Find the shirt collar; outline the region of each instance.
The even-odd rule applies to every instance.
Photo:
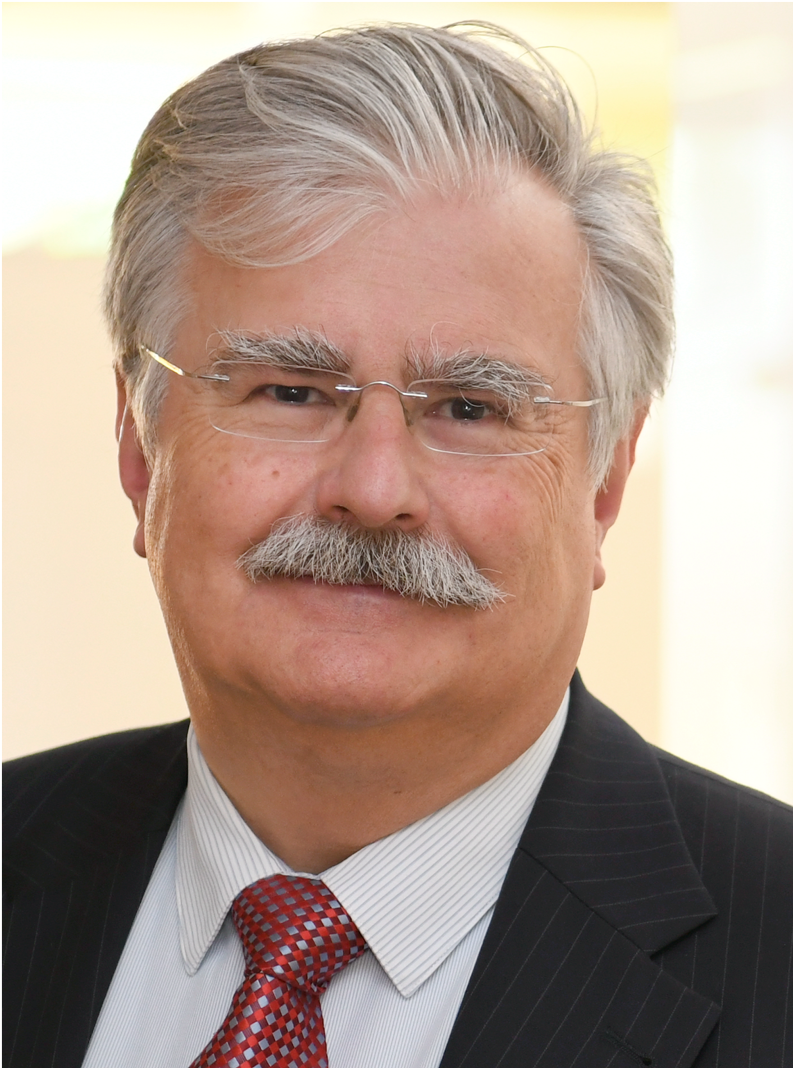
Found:
[[[434,813],[362,849],[320,875],[355,922],[378,961],[402,995],[408,998],[437,968],[496,901],[513,854],[557,748],[566,719],[569,697],[567,693],[557,714],[537,741],[510,765],[481,786]],[[294,874],[246,825],[208,768],[191,727],[188,739],[188,786],[177,829],[176,889],[182,954],[188,974],[195,974],[216,936],[237,894],[252,882],[277,873]]]

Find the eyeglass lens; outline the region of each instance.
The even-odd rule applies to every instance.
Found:
[[[216,367],[229,381],[200,383],[211,424],[218,430],[237,436],[287,442],[329,442],[336,439],[355,415],[369,389],[392,388],[376,382],[359,391],[349,375],[306,369],[285,369],[258,363],[228,361]],[[426,447],[439,452],[488,455],[529,454],[545,450],[557,418],[547,405],[537,405],[528,400],[521,403],[492,391],[461,389],[446,381],[424,380],[412,383],[405,391],[397,391],[410,430]],[[404,396],[416,392],[424,396]]]

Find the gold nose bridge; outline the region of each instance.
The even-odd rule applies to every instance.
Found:
[[[427,394],[419,391],[404,391],[392,383],[384,380],[374,380],[360,386],[340,384],[335,387],[338,392],[348,396],[356,395],[347,412],[346,421],[352,422],[360,406],[363,392],[373,386],[385,386],[396,392],[399,397],[406,426],[411,427],[413,422],[409,411],[405,404],[405,398],[427,399]]]

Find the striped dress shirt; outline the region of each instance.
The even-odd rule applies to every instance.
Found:
[[[367,939],[368,951],[335,976],[321,1000],[331,1068],[437,1068],[484,937],[509,863],[557,748],[565,724],[569,694],[541,737],[518,759],[486,783],[433,814],[367,846],[321,875]],[[228,913],[239,890],[259,879],[277,873],[294,874],[246,825],[210,772],[191,729],[188,741],[189,783],[138,912],[95,1028],[82,1068],[186,1068],[209,1041],[224,1020],[244,971],[242,947]]]

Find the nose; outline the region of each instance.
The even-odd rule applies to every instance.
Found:
[[[318,479],[315,502],[318,513],[334,521],[351,521],[370,529],[397,528],[411,531],[428,521],[429,501],[426,484],[426,450],[416,441],[406,425],[408,420],[397,388],[387,382],[373,382],[355,397],[339,439],[326,447],[328,451]]]

